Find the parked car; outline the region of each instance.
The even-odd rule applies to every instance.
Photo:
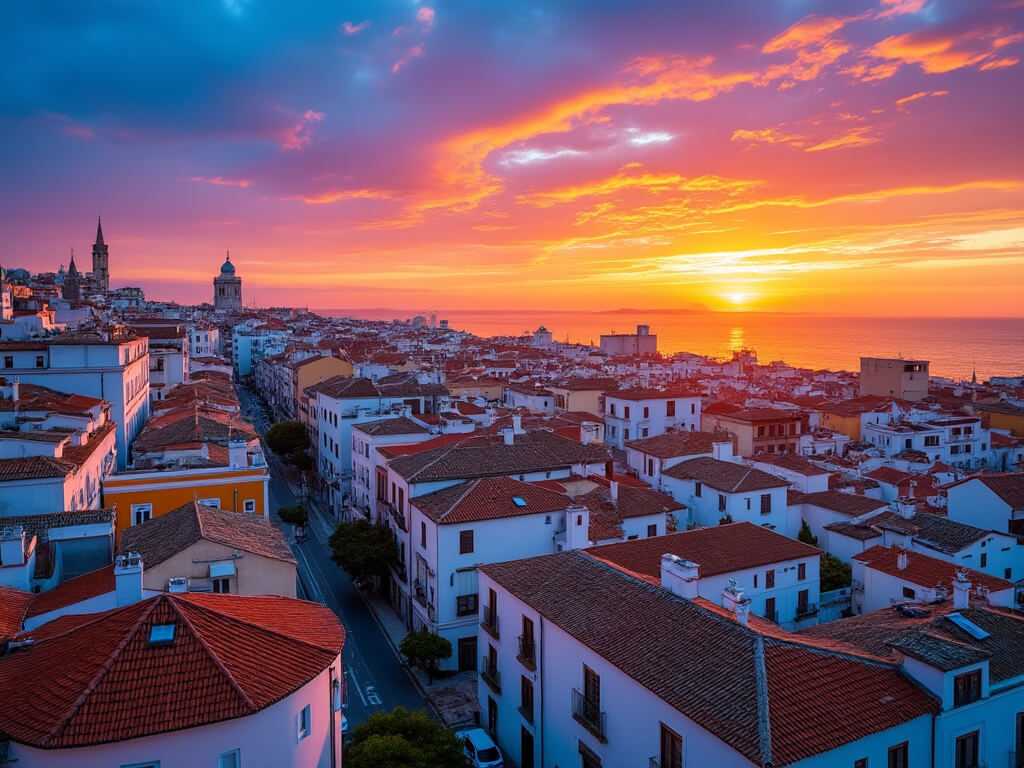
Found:
[[[464,752],[474,768],[503,768],[504,763],[500,750],[488,734],[482,727],[458,732],[456,736],[463,745]]]

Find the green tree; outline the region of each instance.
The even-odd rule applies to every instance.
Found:
[[[307,472],[311,470],[313,465],[312,457],[310,455],[305,449],[291,452],[289,459],[299,472]]]
[[[725,515],[721,517],[719,521],[719,525],[723,525],[730,524],[734,522],[733,518],[730,513]]]
[[[354,579],[363,579],[373,577],[384,577],[390,564],[397,562],[398,552],[394,537],[389,528],[371,524],[367,519],[358,519],[352,522],[342,522],[330,537],[328,542],[332,550],[332,558],[339,565]]]
[[[271,450],[279,455],[286,456],[293,454],[297,451],[305,449],[308,445],[308,427],[300,422],[292,421],[284,421],[273,425],[266,434],[266,441]]]
[[[798,540],[802,542],[816,547],[818,543],[818,538],[814,536],[807,522],[806,521],[802,521],[801,527],[798,533]]]
[[[852,582],[852,566],[843,562],[829,553],[824,553],[820,560],[820,591],[825,592],[850,586]]]
[[[354,729],[351,742],[345,749],[344,762],[346,768],[468,768],[469,763],[458,740],[453,733],[421,711],[410,712],[397,706],[391,713],[376,712],[365,722]]]
[[[411,632],[403,639],[399,649],[411,662],[419,665],[425,670],[428,676],[428,683],[433,681],[433,677],[436,673],[439,662],[443,659],[451,658],[452,652],[452,646],[449,640],[426,630]]]
[[[298,525],[305,525],[308,519],[308,514],[306,508],[302,505],[287,507],[282,507],[278,509],[278,515],[283,522]]]

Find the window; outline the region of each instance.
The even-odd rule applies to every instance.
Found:
[[[1007,580],[1011,580],[1012,578],[1012,568],[1009,567],[1004,569],[1004,578]]]
[[[659,768],[682,768],[682,739],[680,735],[667,727],[663,722],[660,726],[660,761]]]
[[[236,749],[230,752],[219,755],[218,760],[218,768],[240,768],[240,751]]]
[[[475,614],[478,609],[478,594],[457,595],[457,603],[456,612],[459,616],[471,614]]]
[[[773,596],[772,598],[767,598],[765,602],[765,618],[770,621],[777,622],[776,600]]]
[[[534,716],[534,687],[532,681],[525,676],[521,676],[521,697],[520,712],[525,719],[529,722],[533,722]]]
[[[615,403],[610,403],[609,406],[610,411],[610,415],[615,416],[616,414],[616,407]]]
[[[902,592],[904,598],[910,599],[914,599],[916,595],[915,590],[912,588],[907,587],[903,587]]]
[[[13,356],[4,356],[4,368],[14,368]]]
[[[643,412],[643,418],[647,419],[648,417],[649,419],[649,407],[644,407]]]
[[[131,504],[131,511],[132,525],[138,525],[151,519],[152,515],[152,504],[148,503],[142,504]]]
[[[307,705],[297,714],[296,719],[297,741],[300,741],[310,734],[310,705]]]
[[[230,582],[229,578],[218,578],[212,580],[213,593],[222,594],[230,594]]]
[[[249,513],[255,513],[256,509],[256,504],[255,499],[248,499],[243,501],[243,506],[244,512]]]
[[[908,743],[905,742],[888,749],[887,764],[887,768],[907,768],[908,764]]]
[[[460,547],[460,554],[472,553],[474,550],[474,533],[472,529],[460,531],[459,537]]]
[[[854,761],[854,768],[868,768],[868,758],[861,758]]]
[[[749,497],[745,499],[746,510],[750,511],[751,507],[751,500]]]
[[[653,537],[657,535],[657,524],[649,524],[647,528],[647,537]]]
[[[702,484],[699,482],[695,482],[695,490],[694,495],[698,498],[702,497]]]
[[[675,416],[676,412],[676,401],[670,400],[666,402],[666,417],[671,418]]]
[[[695,415],[695,411],[696,405],[695,403],[691,403],[690,409],[691,411],[691,415]]]
[[[421,521],[421,531],[420,529],[421,537],[421,547],[426,548],[427,533],[426,529],[426,525],[424,521]]]
[[[520,762],[521,768],[534,768],[534,742],[532,733],[525,727],[521,725],[521,757]]]
[[[806,563],[798,563],[798,580],[802,580],[806,579]]]
[[[771,513],[771,498],[770,494],[762,494],[760,497],[760,512],[763,516]]]
[[[624,419],[628,420],[630,417],[630,410],[631,410],[629,406],[625,406],[624,409]]]
[[[980,567],[984,568],[985,567],[987,566],[987,553],[981,553],[980,558]]]
[[[982,694],[982,675],[981,670],[974,670],[974,671],[959,675],[954,678],[954,708],[971,703],[980,699]]]
[[[806,616],[809,612],[809,590],[805,589],[798,592],[797,616]]]
[[[775,573],[774,569],[766,571],[765,577],[765,588],[771,589],[775,587]]]
[[[722,494],[718,494],[718,509],[721,513],[726,511],[726,497]]]
[[[36,368],[44,368],[44,355],[37,355],[35,358],[35,364]]]
[[[979,732],[975,731],[956,738],[955,744],[955,768],[978,768],[979,764]]]

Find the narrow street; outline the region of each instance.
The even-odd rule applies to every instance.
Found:
[[[343,653],[348,689],[348,707],[346,711],[350,729],[364,721],[375,711],[389,711],[398,705],[411,709],[429,709],[426,702],[413,682],[409,672],[403,667],[380,627],[348,575],[331,560],[326,541],[331,525],[317,510],[311,508],[308,540],[290,544],[298,563],[299,578],[305,598],[323,603],[336,613],[345,628],[346,640]],[[269,488],[271,519],[290,536],[292,526],[281,523],[275,514],[278,508],[301,503],[284,480],[279,458],[267,455],[271,478]],[[244,415],[248,416],[262,435],[270,426],[257,398],[242,385],[238,389]]]

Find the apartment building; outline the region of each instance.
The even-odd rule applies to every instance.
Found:
[[[35,384],[55,390],[104,400],[110,403],[110,417],[116,428],[117,467],[123,470],[129,463],[130,445],[141,430],[149,414],[149,358],[147,337],[132,336],[121,329],[98,333],[64,333],[44,340],[0,342],[0,374],[10,381],[16,379],[22,384]]]
[[[784,452],[797,453],[800,436],[803,432],[803,416],[798,412],[769,408],[747,408],[728,412],[717,412],[706,416],[701,423],[701,430],[706,431],[723,431],[729,433],[734,443],[734,453],[738,456],[749,458],[761,453],[780,453]]]
[[[377,500],[386,497],[387,460],[377,448],[384,446],[416,445],[431,439],[434,435],[425,425],[406,416],[402,415],[373,421],[352,424],[351,514],[373,519],[378,523],[384,523],[386,519],[377,508]]]
[[[726,436],[707,432],[673,432],[632,441],[625,444],[627,464],[640,480],[658,489],[662,488],[661,476],[664,471],[677,464],[690,459],[702,457],[714,458],[728,461],[732,459],[732,440]]]
[[[921,454],[930,461],[941,462],[960,468],[981,468],[990,462],[990,452],[989,430],[982,428],[980,417],[946,417],[924,421],[901,421],[884,424],[867,424],[863,432],[863,441],[875,446],[886,456],[896,456],[910,452]]]
[[[632,440],[652,437],[672,431],[698,431],[701,424],[701,393],[686,389],[632,389],[606,393],[604,412],[606,441],[621,450]]]
[[[914,360],[860,357],[860,394],[890,397],[908,401],[919,401],[928,395],[929,375],[929,360]]]

